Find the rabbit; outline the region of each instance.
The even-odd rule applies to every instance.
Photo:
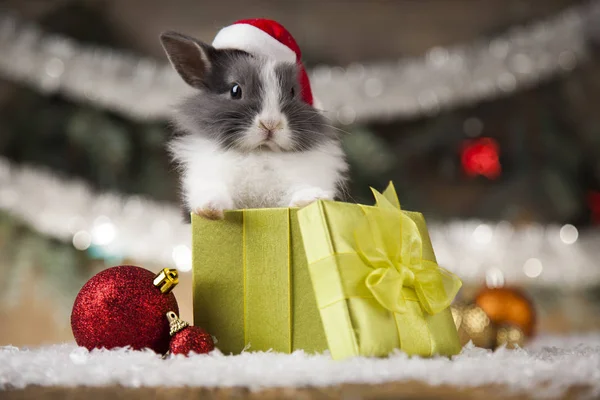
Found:
[[[176,105],[174,120],[175,134],[167,146],[181,173],[182,199],[188,216],[193,213],[209,219],[223,219],[225,210],[254,208],[303,207],[317,200],[332,200],[338,198],[345,183],[348,169],[338,130],[329,124],[323,112],[301,100],[298,78],[298,64],[291,62],[284,62],[234,49],[218,49],[197,39],[168,30],[159,37],[170,62],[183,81],[193,88],[192,94]]]

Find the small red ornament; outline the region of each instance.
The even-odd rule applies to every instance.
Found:
[[[484,176],[490,179],[495,179],[500,176],[501,170],[501,166],[499,160],[499,145],[493,138],[480,138],[475,140],[465,142],[461,151],[461,161],[464,171],[470,176],[475,176],[479,175]]]
[[[591,217],[593,222],[599,224],[600,224],[600,192],[598,191],[590,191],[588,195],[588,203],[591,213]]]
[[[196,326],[191,326],[186,322],[178,318],[175,312],[170,311],[166,314],[170,325],[170,333],[172,336],[170,344],[170,352],[173,354],[182,354],[187,356],[190,352],[194,352],[200,354],[208,353],[214,350],[214,343],[211,335],[201,328]]]
[[[164,317],[169,310],[179,311],[177,301],[171,290],[178,282],[176,270],[164,269],[157,275],[145,269],[134,266],[116,266],[98,273],[83,286],[76,298],[71,315],[71,324],[74,337],[78,345],[89,349],[100,348],[109,349],[128,346],[136,350],[149,348],[158,353],[164,354],[169,350],[170,332],[169,322]]]

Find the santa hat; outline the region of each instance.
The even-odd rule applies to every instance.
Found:
[[[276,21],[265,19],[248,19],[238,21],[231,25],[224,28],[219,31],[213,41],[212,45],[218,49],[233,49],[242,50],[251,54],[260,55],[280,61],[287,62],[293,62],[297,64],[300,70],[299,79],[303,100],[314,107],[314,101],[308,76],[304,67],[301,61],[301,52],[299,47],[292,35],[280,24]]]

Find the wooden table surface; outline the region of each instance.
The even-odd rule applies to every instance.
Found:
[[[349,400],[370,399],[382,400],[387,399],[436,399],[467,400],[475,399],[496,400],[520,400],[538,398],[534,394],[518,393],[512,392],[505,387],[497,386],[489,386],[474,388],[460,388],[449,386],[438,386],[434,387],[418,382],[394,382],[378,385],[345,385],[323,388],[283,388],[253,391],[243,388],[219,389],[197,388],[125,388],[116,386],[97,388],[85,387],[75,388],[53,387],[31,387],[21,390],[10,390],[0,393],[0,398],[4,400],[25,400],[34,399],[38,400],[107,399],[113,400],[130,399],[159,400],[218,399],[330,399],[341,398]],[[585,391],[585,387],[574,387],[559,399],[572,399],[579,398]]]

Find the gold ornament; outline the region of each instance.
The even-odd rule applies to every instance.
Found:
[[[476,347],[491,348],[495,345],[496,333],[495,328],[486,314],[481,308],[474,304],[462,306],[453,306],[452,310],[459,336],[459,340],[463,346],[471,340]]]
[[[524,346],[525,342],[534,334],[536,317],[534,308],[531,301],[520,290],[508,288],[485,288],[479,292],[474,302],[453,304],[451,308],[452,314],[459,336],[459,340],[463,346],[471,340],[475,346],[492,349],[502,346],[512,349]]]
[[[496,340],[496,347],[499,347],[505,345],[507,348],[512,349],[519,347],[523,347],[526,339],[525,335],[521,329],[515,326],[505,325],[501,326],[497,329]]]
[[[165,294],[171,292],[175,286],[179,283],[178,276],[178,270],[174,269],[165,268],[159,272],[155,277],[153,281],[154,286],[158,287],[160,289],[161,293]]]
[[[451,306],[451,312],[457,329],[460,329],[462,322],[462,313],[466,305],[462,304],[455,304]]]

